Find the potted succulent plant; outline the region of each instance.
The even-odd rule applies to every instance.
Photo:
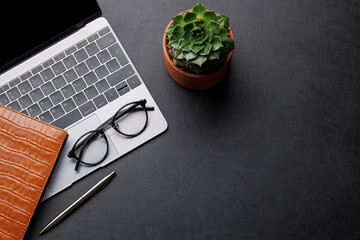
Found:
[[[174,16],[166,28],[163,39],[163,47],[165,63],[169,73],[176,82],[185,87],[192,89],[205,89],[214,86],[224,78],[229,68],[234,46],[234,38],[229,23],[229,18],[226,16],[207,9],[199,3],[191,9]]]

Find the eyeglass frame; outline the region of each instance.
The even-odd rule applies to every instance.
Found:
[[[70,158],[74,158],[76,161],[75,167],[75,171],[78,171],[80,164],[81,163],[87,166],[95,166],[103,162],[107,157],[109,150],[109,142],[104,131],[110,126],[117,132],[122,135],[129,138],[137,136],[144,132],[147,127],[148,123],[148,111],[153,111],[156,109],[153,107],[146,107],[147,99],[142,99],[137,101],[131,102],[126,104],[117,110],[115,114],[94,130],[89,131],[85,133],[80,137],[77,140],[74,144],[72,148],[67,155]],[[121,132],[116,123],[114,122],[126,114],[130,113],[134,110],[136,110],[139,105],[143,108],[139,109],[145,111],[146,120],[144,125],[142,129],[137,132],[133,134],[129,134]],[[86,148],[88,143],[96,134],[100,134],[105,141],[107,147],[106,152],[101,160],[94,163],[85,162],[81,160],[82,155]],[[81,147],[80,152],[78,157],[76,153]],[[135,106],[125,109],[125,108],[133,104]],[[84,138],[86,135],[90,135],[88,137]],[[79,143],[80,139],[83,141]]]

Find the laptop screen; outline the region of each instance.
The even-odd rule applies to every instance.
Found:
[[[0,60],[0,73],[11,67],[52,43],[58,40],[66,34],[76,29],[76,26],[93,19],[102,14],[96,0],[58,0],[54,1],[44,0],[37,0],[35,1],[8,1],[3,7],[0,15],[1,25],[1,44],[2,50]]]

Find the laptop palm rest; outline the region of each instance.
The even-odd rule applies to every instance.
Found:
[[[96,129],[101,123],[98,117],[95,114],[77,124],[68,130],[69,134],[68,139],[54,168],[51,176],[48,183],[45,191],[42,197],[42,201],[46,200],[46,199],[71,186],[72,184],[86,175],[103,166],[114,160],[118,156],[118,152],[114,146],[112,142],[110,137],[108,137],[109,146],[109,150],[108,155],[106,159],[103,163],[93,167],[89,167],[81,165],[78,172],[74,170],[75,166],[75,160],[67,157],[68,152],[70,151],[77,139],[83,135],[86,132],[90,130]],[[93,146],[89,151],[95,150],[96,146]]]

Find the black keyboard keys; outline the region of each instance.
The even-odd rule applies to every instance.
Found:
[[[111,33],[109,33],[107,34],[96,41],[100,48],[102,50],[107,47],[116,42],[114,35]]]
[[[53,121],[54,120],[52,116],[49,111],[48,111],[44,113],[39,116],[39,119],[42,121],[49,123]]]
[[[86,116],[90,114],[96,110],[96,108],[92,101],[90,101],[88,102],[83,105],[79,107],[80,110],[84,117],[85,116]]]
[[[124,67],[112,74],[107,77],[108,81],[111,86],[113,86],[121,82],[125,79],[129,77],[135,73],[130,64]]]
[[[20,91],[23,95],[27,93],[32,90],[32,88],[29,83],[28,81],[26,81],[22,82],[22,83],[18,85],[18,87]]]
[[[114,46],[109,47],[110,54],[114,57],[117,58],[117,59],[122,66],[126,65],[128,62],[128,61],[125,55],[121,49],[119,44],[117,43],[113,45]]]
[[[82,117],[78,109],[76,109],[71,112],[65,115],[53,122],[51,124],[61,128],[65,128],[81,119]]]

